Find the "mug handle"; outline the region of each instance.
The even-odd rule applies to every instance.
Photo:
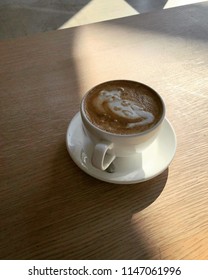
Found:
[[[108,141],[103,141],[95,145],[92,155],[92,165],[97,168],[101,170],[104,170],[108,168],[115,158],[115,155],[113,149],[113,143],[107,142]]]

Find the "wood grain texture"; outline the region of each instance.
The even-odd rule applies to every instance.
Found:
[[[0,171],[0,259],[208,259],[208,104],[207,100],[208,86],[208,52],[208,5],[204,3],[136,16],[59,31],[40,34],[29,38],[6,41],[0,44],[1,61],[0,66],[0,130],[1,134]],[[176,156],[168,169],[161,175],[147,182],[133,185],[114,185],[99,181],[82,172],[73,162],[67,152],[65,145],[65,136],[67,127],[74,114],[78,111],[81,98],[89,88],[102,81],[119,78],[132,79],[146,83],[157,90],[163,97],[167,106],[167,116],[175,128],[178,143]]]

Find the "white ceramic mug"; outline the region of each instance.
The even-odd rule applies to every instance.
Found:
[[[162,124],[165,117],[165,105],[160,95],[152,89],[151,90],[160,98],[163,108],[163,112],[160,119],[156,124],[156,125],[142,132],[139,132],[135,134],[117,134],[108,132],[101,129],[94,125],[87,117],[84,109],[84,105],[85,99],[87,95],[91,90],[86,93],[82,100],[80,108],[81,116],[82,120],[83,128],[86,134],[90,139],[93,144],[93,149],[91,161],[93,166],[101,170],[106,170],[116,157],[129,157],[144,150],[146,148],[154,141],[158,134]]]

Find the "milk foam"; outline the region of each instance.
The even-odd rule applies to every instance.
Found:
[[[126,99],[124,89],[122,88],[118,88],[120,89],[108,90],[102,90],[96,97],[93,101],[100,113],[108,115],[109,113],[113,115],[115,119],[116,122],[118,120],[115,118],[121,119],[126,122],[126,126],[127,128],[131,128],[137,126],[142,126],[150,124],[154,121],[155,117],[154,116],[151,112],[145,111],[142,105],[138,105],[138,100],[132,100]]]

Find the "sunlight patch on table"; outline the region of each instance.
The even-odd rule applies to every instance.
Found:
[[[192,4],[203,2],[205,2],[205,0],[204,1],[202,0],[168,0],[168,1],[164,7],[164,9],[166,9],[180,6]]]
[[[84,7],[70,19],[62,25],[59,29],[62,29],[76,26],[88,24],[101,21],[110,20],[116,18],[124,17],[134,15],[139,13],[136,10],[123,0],[112,1],[110,0],[100,1],[92,0]]]

